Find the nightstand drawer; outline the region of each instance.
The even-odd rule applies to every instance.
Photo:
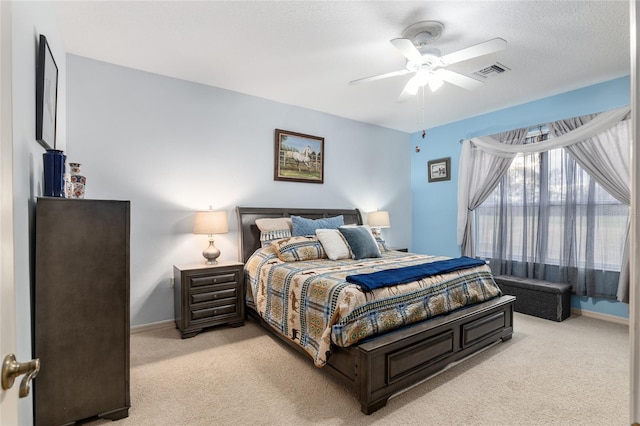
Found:
[[[195,310],[191,311],[191,321],[196,321],[205,319],[209,319],[221,316],[228,315],[235,315],[237,312],[237,306],[234,302],[234,304],[230,304],[212,307],[210,308]]]
[[[176,326],[180,331],[182,338],[193,337],[205,328],[227,324],[233,327],[242,326],[244,322],[244,281],[243,264],[239,262],[227,261],[221,261],[214,265],[196,264],[180,266],[174,266],[174,305]]]
[[[215,291],[211,291],[200,293],[190,294],[191,306],[209,302],[227,299],[233,299],[234,303],[237,299],[237,286],[224,289],[216,289]]]
[[[210,285],[233,282],[237,281],[237,273],[228,273],[226,274],[213,275],[201,276],[196,276],[190,277],[190,287],[193,288]]]

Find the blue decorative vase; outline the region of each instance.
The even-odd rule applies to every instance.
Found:
[[[44,196],[59,197],[64,197],[64,182],[65,164],[66,156],[62,150],[49,149],[43,154],[44,170]]]

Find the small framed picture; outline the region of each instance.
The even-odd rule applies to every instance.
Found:
[[[450,157],[428,161],[428,182],[434,182],[450,180],[451,179],[450,170]]]
[[[325,138],[277,129],[275,131],[275,139],[274,180],[313,183],[323,183],[324,177],[324,139]]]
[[[47,41],[45,35],[40,35],[39,40],[39,50],[36,74],[36,140],[46,149],[56,148],[56,128],[57,106],[58,69]]]

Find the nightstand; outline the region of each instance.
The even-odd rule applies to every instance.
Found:
[[[243,263],[231,261],[220,261],[214,265],[201,264],[179,265],[174,265],[174,302],[176,327],[180,330],[182,338],[193,337],[205,328],[218,325],[227,324],[235,327],[244,325],[244,284]]]

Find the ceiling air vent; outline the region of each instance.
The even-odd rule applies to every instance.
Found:
[[[511,69],[498,62],[495,63],[495,64],[482,69],[473,73],[473,75],[486,79],[496,76],[505,72],[509,71]]]

